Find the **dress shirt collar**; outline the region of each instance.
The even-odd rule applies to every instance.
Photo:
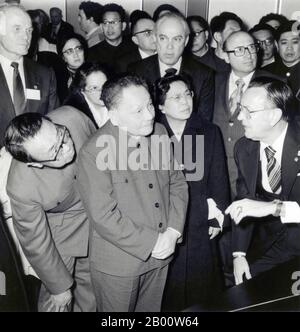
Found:
[[[182,61],[182,57],[180,57],[178,61],[173,65],[172,66],[168,65],[165,64],[161,62],[159,58],[158,57],[160,71],[160,75],[161,77],[165,76],[166,72],[165,71],[170,68],[173,68],[177,70],[177,73],[175,74],[179,74],[180,69]]]

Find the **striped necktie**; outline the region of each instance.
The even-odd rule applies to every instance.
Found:
[[[245,86],[245,83],[242,78],[237,80],[236,81],[235,83],[237,87],[236,88],[231,95],[229,101],[229,107],[231,116],[232,116],[237,113],[239,103],[240,103],[243,91],[243,87]]]
[[[279,164],[274,156],[276,152],[271,146],[265,147],[265,151],[267,160],[267,171],[269,183],[271,188],[274,193],[279,194],[281,191],[281,168]]]

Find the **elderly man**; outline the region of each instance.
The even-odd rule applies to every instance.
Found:
[[[161,124],[153,124],[154,110],[146,82],[138,76],[126,75],[106,82],[103,87],[102,98],[110,114],[110,119],[83,147],[79,156],[79,189],[91,223],[91,275],[99,311],[141,311],[145,312],[160,311],[162,297],[167,275],[168,265],[172,258],[176,244],[183,232],[188,199],[187,185],[182,172],[172,168],[172,153],[163,154],[166,150],[160,151],[160,145],[154,140],[160,135],[168,141],[166,129]],[[155,159],[161,154],[166,163]]]
[[[34,62],[24,56],[27,54],[30,45],[32,32],[32,25],[30,17],[25,10],[16,5],[1,4],[0,9],[0,110],[0,147],[2,146],[6,127],[15,116],[29,111],[44,114],[58,106],[58,100],[56,94],[56,79],[53,71]]]
[[[300,255],[300,205],[299,155],[300,136],[299,126],[296,121],[292,121],[293,115],[292,101],[293,97],[291,89],[281,81],[265,78],[259,78],[252,82],[242,98],[238,118],[245,131],[245,136],[236,143],[235,150],[235,158],[239,172],[237,186],[238,200],[231,204],[226,210],[237,225],[233,231],[233,257],[235,284],[242,283],[244,275],[248,279],[279,264],[287,261],[296,256]]]
[[[175,13],[167,13],[159,17],[155,24],[154,31],[157,49],[157,54],[128,66],[128,70],[134,72],[147,78],[150,84],[154,84],[158,79],[170,73],[176,74],[180,73],[188,76],[192,79],[192,83],[195,94],[195,109],[198,114],[205,119],[211,120],[213,112],[214,96],[214,75],[212,70],[194,59],[191,55],[183,54],[185,47],[188,43],[190,31],[186,20],[181,14]]]
[[[38,305],[38,311],[66,311],[70,309],[69,305],[74,293],[74,311],[95,311],[95,302],[91,289],[88,263],[86,258],[88,247],[88,231],[89,227],[87,217],[75,185],[76,181],[76,154],[84,142],[95,130],[94,124],[83,114],[67,105],[49,113],[49,119],[37,113],[28,113],[17,116],[10,124],[5,134],[5,146],[13,157],[7,181],[7,192],[10,199],[14,226],[17,237],[32,268],[40,279],[42,284],[39,294]]]

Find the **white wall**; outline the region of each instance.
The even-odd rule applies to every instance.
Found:
[[[66,18],[66,0],[39,0],[41,1],[33,0],[21,0],[21,5],[27,10],[36,9],[38,8],[44,10],[49,16],[49,9],[52,7],[57,7],[61,9],[62,10],[64,21]]]

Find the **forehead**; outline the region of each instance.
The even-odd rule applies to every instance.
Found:
[[[121,111],[123,108],[122,106],[128,106],[128,108],[126,107],[126,111],[131,108],[136,108],[140,106],[148,103],[150,98],[150,95],[148,91],[145,87],[141,86],[135,86],[134,85],[123,88],[121,95],[120,101],[119,103]]]
[[[255,108],[264,107],[269,101],[267,95],[267,91],[262,87],[251,87],[253,88],[248,88],[245,92],[242,97],[241,102],[244,106]]]
[[[69,40],[65,43],[65,44],[63,48],[63,50],[64,50],[74,47],[81,45],[81,44],[77,39],[73,38]]]
[[[114,12],[108,11],[109,12],[104,13],[103,18],[103,20],[119,20],[121,19],[119,14],[118,12]]]
[[[240,26],[238,22],[234,20],[228,20],[225,25],[224,31],[225,30],[229,30],[231,29],[240,30]]]
[[[191,21],[191,26],[193,30],[202,30],[203,28],[203,26],[197,21]]]
[[[158,34],[173,35],[173,34],[180,35],[184,35],[184,24],[177,18],[163,18],[158,24],[157,26],[157,30]]]
[[[7,25],[12,26],[17,24],[20,25],[26,26],[30,26],[32,25],[30,17],[28,14],[19,9],[9,9],[5,14],[6,21]]]
[[[188,88],[186,84],[182,81],[175,81],[170,84],[170,88],[168,92],[167,93],[167,94],[177,92],[183,92],[187,90]]]
[[[250,44],[254,43],[254,41],[253,37],[246,33],[236,33],[228,38],[227,43],[228,47],[233,48],[240,46],[247,46]]]
[[[97,72],[93,72],[87,76],[86,80],[86,84],[89,85],[93,85],[100,84],[102,85],[107,79],[106,75],[100,71],[95,71]]]
[[[280,26],[280,25],[279,21],[275,20],[271,20],[265,23],[273,27],[274,28],[276,28]]]
[[[258,30],[260,31],[253,32],[253,34],[256,39],[261,40],[267,39],[272,37],[272,33],[268,30]]]
[[[291,31],[287,31],[289,32],[285,32],[281,34],[279,39],[280,41],[283,40],[300,40],[299,34],[295,32]]]
[[[57,132],[55,124],[47,120],[43,119],[41,127],[34,137],[27,139],[24,143],[24,148],[30,152],[30,153],[35,152],[43,152],[48,151],[49,147],[51,147],[57,140]]]
[[[137,31],[148,30],[146,29],[153,30],[154,26],[154,21],[153,21],[150,19],[149,19],[143,18],[145,19],[140,19],[136,24],[135,30]]]

